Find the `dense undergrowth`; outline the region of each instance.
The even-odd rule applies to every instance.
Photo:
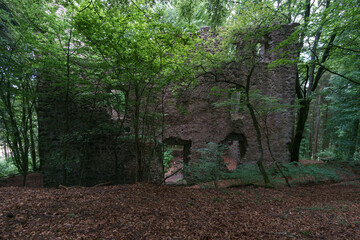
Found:
[[[356,163],[338,162],[324,163],[321,162],[313,164],[308,164],[304,165],[299,163],[285,163],[279,164],[282,174],[275,165],[270,166],[267,170],[271,178],[272,183],[276,186],[286,186],[286,178],[291,186],[305,184],[314,184],[322,182],[339,182],[343,180],[356,177],[356,175],[359,171]],[[216,174],[219,175],[218,181],[225,180],[235,180],[237,181],[230,185],[263,185],[263,178],[256,164],[249,164],[237,168],[236,170],[232,172],[219,170]],[[193,180],[192,184],[202,184],[203,187],[213,187],[214,184],[203,184],[215,181],[214,175],[214,169],[207,170],[205,165],[198,164],[197,166],[192,166]]]
[[[12,175],[20,174],[18,170],[12,162],[8,160],[1,160],[0,158],[0,178],[2,178]]]
[[[271,181],[271,185],[266,187],[274,187],[284,185],[291,187],[292,185],[318,183],[321,182],[337,182],[354,177],[360,173],[360,162],[355,160],[351,161],[338,161],[334,160],[326,162],[320,161],[308,161],[284,163],[273,162],[266,171]],[[208,143],[206,147],[198,150],[201,155],[200,161],[185,167],[185,174],[189,184],[201,185],[201,186],[218,188],[218,182],[225,180],[236,180],[235,185],[264,185],[263,177],[256,163],[239,165],[233,172],[228,170],[223,158],[224,153],[227,149],[225,145],[212,143]]]

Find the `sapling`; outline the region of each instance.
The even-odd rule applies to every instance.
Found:
[[[206,144],[206,147],[202,148],[197,151],[201,153],[200,163],[190,165],[187,169],[199,181],[213,181],[216,189],[218,189],[218,182],[220,178],[222,171],[221,171],[225,165],[222,157],[228,146],[211,142]]]

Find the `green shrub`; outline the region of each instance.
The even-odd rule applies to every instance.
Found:
[[[336,154],[332,151],[329,149],[325,149],[327,150],[322,151],[318,153],[317,152],[317,157],[321,160],[332,160],[336,159]]]
[[[333,181],[339,181],[340,177],[337,171],[340,170],[326,164],[312,164],[304,165],[296,163],[287,163],[285,164],[281,164],[281,168],[286,177],[290,178],[295,181],[299,182],[306,181],[312,181],[316,183],[322,181],[328,180]],[[270,174],[275,178],[280,178],[282,177],[274,165],[269,170]]]
[[[0,177],[6,177],[10,175],[14,175],[19,173],[16,167],[12,162],[11,159],[3,160],[1,158],[0,163]]]
[[[206,147],[198,150],[201,154],[201,160],[197,163],[192,163],[184,167],[185,173],[190,181],[187,183],[193,184],[203,182],[215,181],[214,182],[216,189],[218,185],[218,181],[223,173],[222,169],[227,168],[222,157],[224,150],[228,149],[225,145],[209,142]]]
[[[230,173],[224,173],[222,174],[222,178],[227,179],[237,179],[241,180],[241,182],[245,184],[249,184],[258,183],[263,181],[263,178],[261,174],[257,165],[255,164],[248,164],[241,167]]]

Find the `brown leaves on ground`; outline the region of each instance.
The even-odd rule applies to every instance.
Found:
[[[55,189],[8,187],[0,188],[0,239],[360,239],[360,183],[356,181],[343,183],[300,187],[288,189],[238,188],[212,190],[142,184],[86,188]]]

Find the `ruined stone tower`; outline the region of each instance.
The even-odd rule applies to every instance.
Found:
[[[166,118],[168,127],[165,132],[165,142],[175,145],[183,145],[185,162],[199,158],[197,149],[205,147],[207,142],[221,143],[227,145],[229,149],[226,155],[234,159],[238,164],[242,164],[256,161],[257,155],[256,133],[250,116],[247,111],[236,106],[230,106],[216,107],[216,103],[223,102],[233,97],[241,105],[242,97],[240,92],[236,93],[231,96],[214,96],[212,89],[229,89],[234,88],[238,84],[245,85],[245,79],[249,76],[251,69],[245,64],[241,62],[235,62],[219,73],[206,74],[200,78],[199,85],[191,89],[187,89],[180,93],[178,98],[169,97],[166,107]],[[259,61],[253,70],[251,77],[251,91],[257,91],[261,94],[278,100],[283,107],[280,111],[268,112],[259,119],[262,135],[262,140],[264,152],[264,161],[272,161],[267,144],[267,135],[274,160],[285,162],[290,160],[290,154],[288,150],[292,135],[294,118],[294,109],[290,106],[294,106],[295,81],[297,70],[296,64],[284,65],[271,69],[267,68],[269,63],[281,57],[283,53],[292,54],[296,51],[296,44],[277,49],[278,45],[292,34],[296,25],[282,25],[260,41],[261,47],[259,54]],[[257,108],[262,106],[253,106]]]

